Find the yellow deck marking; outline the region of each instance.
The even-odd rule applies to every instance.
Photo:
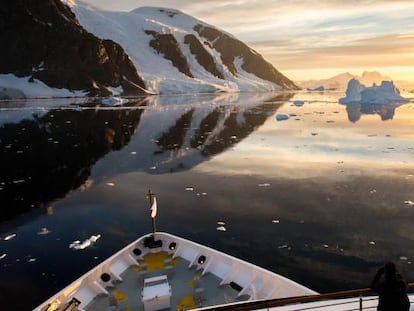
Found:
[[[187,284],[190,288],[194,288],[195,286],[196,281],[197,281],[201,278],[201,274],[200,272],[196,272],[193,277]]]
[[[177,311],[181,311],[195,308],[195,305],[194,296],[190,294],[188,294],[183,297],[180,303],[176,308]]]
[[[139,261],[141,262],[145,264],[146,264],[147,268],[146,267],[147,272],[152,272],[152,271],[165,268],[165,260],[170,259],[172,257],[165,252],[159,252],[161,253],[157,253],[149,254],[145,256],[143,261]],[[174,266],[178,263],[179,259],[180,258],[175,258],[171,260],[171,264]]]
[[[142,270],[141,267],[140,267],[137,265],[132,265],[132,269],[136,272],[140,272]]]
[[[115,297],[118,302],[121,302],[127,299],[128,297],[128,296],[116,289],[115,288],[112,292],[112,293]]]
[[[145,257],[144,260],[144,261],[147,265],[147,272],[149,272],[160,269],[163,269],[165,266],[164,262],[167,258],[167,254],[165,253],[153,253],[155,254],[150,254]]]
[[[124,308],[124,311],[131,311],[133,310],[129,307],[128,306],[125,310]]]

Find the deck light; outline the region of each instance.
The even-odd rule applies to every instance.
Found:
[[[175,242],[171,242],[169,245],[169,250],[173,251],[173,249],[174,251],[176,247],[176,243]]]

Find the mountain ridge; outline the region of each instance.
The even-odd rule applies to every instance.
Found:
[[[305,88],[318,90],[322,90],[322,88],[326,90],[337,90],[341,91],[346,89],[348,84],[349,80],[354,79],[359,81],[366,86],[370,86],[374,84],[379,85],[383,81],[393,81],[390,77],[382,75],[379,71],[363,71],[362,75],[358,75],[352,74],[348,72],[338,74],[332,77],[326,79],[316,80],[311,80],[296,82],[300,87]]]
[[[232,35],[178,10],[156,7],[140,7],[129,12],[101,11],[79,0],[41,0],[34,2],[23,0],[9,1],[0,10],[0,16],[4,21],[0,26],[0,30],[9,44],[3,50],[4,57],[0,59],[0,99],[34,97],[64,97],[120,95],[131,96],[149,94],[240,92],[267,92],[299,89],[295,84],[275,68],[258,53]]]
[[[117,87],[122,86],[124,93],[131,95],[143,94],[144,84],[127,55],[117,43],[108,39],[102,40],[85,30],[79,23],[75,15],[68,6],[58,0],[48,0],[34,1],[17,0],[13,1],[6,1],[0,9],[0,14],[2,21],[0,29],[4,41],[9,43],[2,50],[3,57],[0,58],[0,74],[12,74],[19,78],[27,79],[27,83],[35,83],[41,81],[50,87],[72,91],[81,90],[87,95],[107,95],[111,94],[107,87]]]
[[[137,8],[128,12],[104,11],[96,9],[81,1],[71,0],[72,9],[83,27],[102,39],[110,39],[120,44],[126,51],[144,79],[148,90],[155,93],[237,92],[254,91],[275,91],[285,89],[299,89],[296,85],[277,70],[255,51],[229,33],[175,9],[148,6]],[[216,37],[227,42],[226,56],[222,55],[223,50],[219,50],[213,41],[201,33],[202,28],[215,30]],[[248,60],[255,57],[256,66],[244,65]],[[179,51],[181,56],[171,50]]]

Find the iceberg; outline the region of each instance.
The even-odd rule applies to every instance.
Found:
[[[105,98],[101,101],[102,105],[109,106],[120,106],[128,102],[128,100],[124,98],[114,96],[110,96],[110,97]]]
[[[289,116],[285,114],[277,114],[276,116],[276,120],[278,121],[282,121],[290,119],[289,118]]]
[[[366,87],[357,80],[355,79],[349,80],[346,92],[346,97],[339,99],[339,103],[344,104],[354,103],[369,104],[385,104],[407,102],[408,100],[400,95],[399,89],[397,89],[392,81],[382,81],[380,85],[378,86],[374,84],[374,85],[370,87]]]
[[[101,235],[99,234],[97,235],[93,235],[89,238],[83,241],[82,243],[78,240],[77,240],[73,242],[69,245],[69,248],[76,250],[82,250],[87,248],[96,243],[99,238],[100,240]]]

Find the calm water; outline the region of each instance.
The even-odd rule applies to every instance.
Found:
[[[408,281],[414,281],[414,225],[414,101],[404,105],[377,106],[341,105],[337,103],[340,93],[297,93],[293,94],[272,94],[156,97],[133,101],[126,107],[109,109],[80,101],[37,101],[0,104],[0,304],[4,309],[30,310],[114,252],[151,229],[145,195],[150,187],[158,196],[159,214],[157,218],[158,229],[200,242],[282,274],[318,291],[324,292],[368,286],[375,271],[385,260],[395,260]],[[84,251],[72,251],[68,246],[74,240],[82,240],[99,233],[103,237],[92,247]],[[226,223],[227,232],[216,231],[218,220]],[[288,115],[288,120],[277,121],[277,115]],[[49,234],[39,234],[43,228],[49,230]],[[12,234],[16,235],[7,241],[3,239]]]

